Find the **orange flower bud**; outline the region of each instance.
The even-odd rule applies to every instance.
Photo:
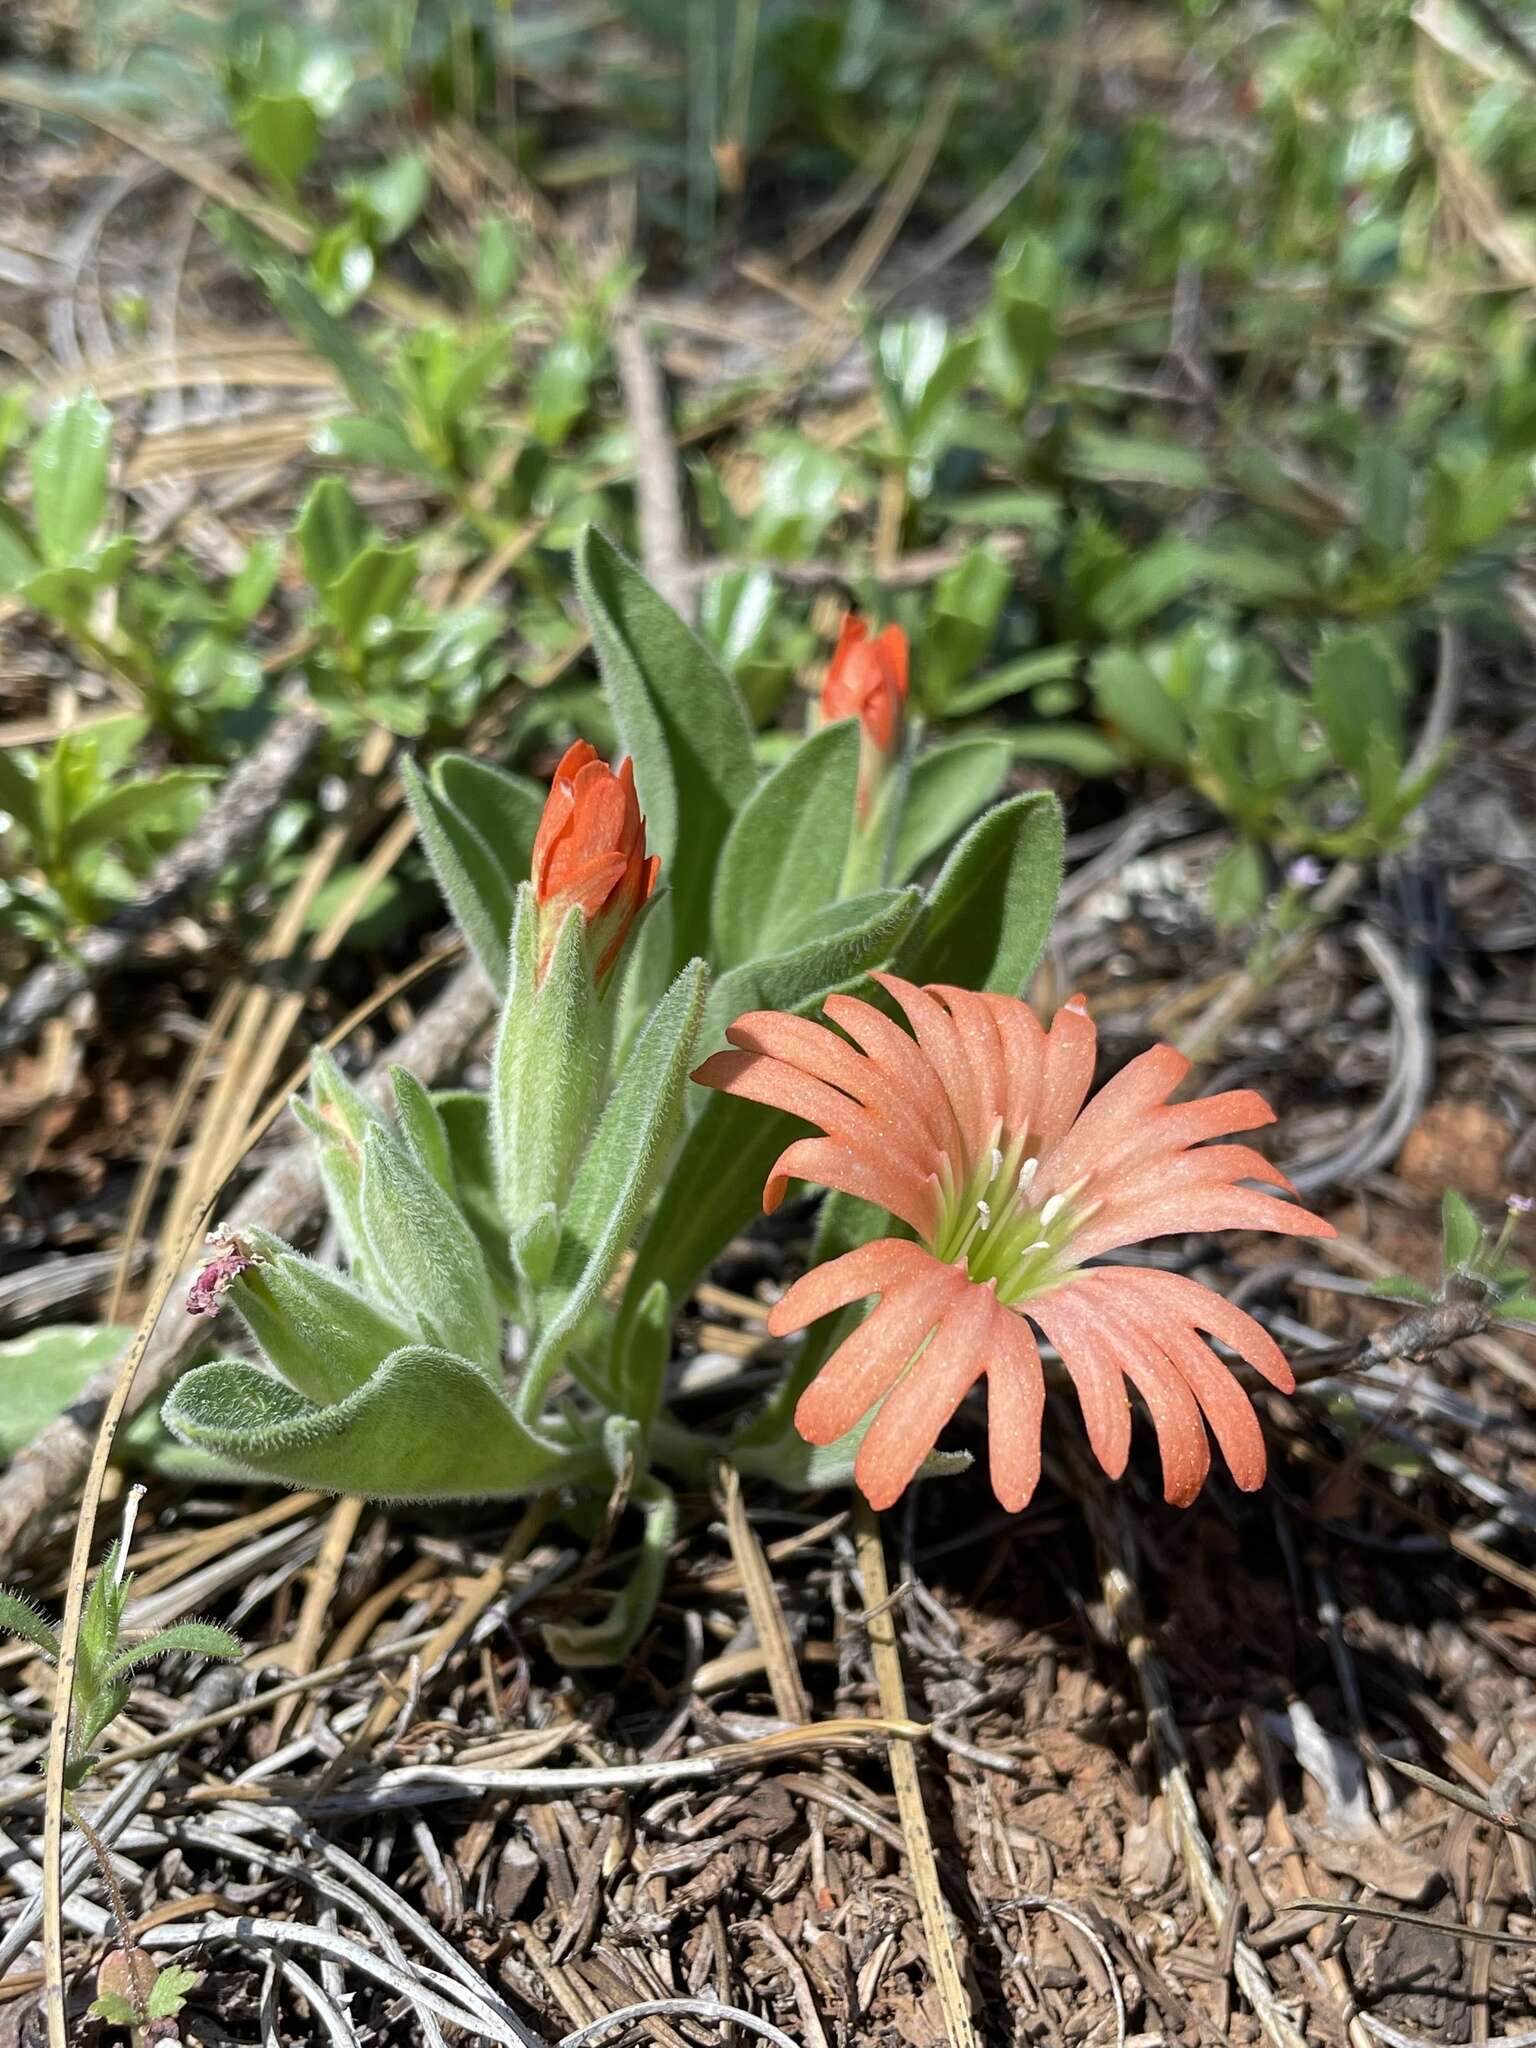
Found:
[[[584,740],[569,747],[555,773],[532,853],[532,879],[540,914],[538,975],[542,978],[564,917],[575,906],[585,919],[594,980],[601,983],[613,965],[634,920],[654,889],[660,858],[645,852],[645,822],[638,806],[631,761],[625,758],[616,774]]]
[[[881,754],[890,755],[898,740],[908,687],[908,643],[903,629],[892,624],[871,639],[866,621],[854,614],[847,615],[821,692],[821,714],[828,721],[857,716],[866,737]]]

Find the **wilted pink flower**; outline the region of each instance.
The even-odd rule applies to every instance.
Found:
[[[218,1314],[222,1306],[224,1296],[233,1280],[257,1263],[239,1237],[221,1227],[209,1232],[206,1242],[214,1251],[188,1288],[185,1305],[188,1314],[195,1316]]]
[[[1273,1339],[1247,1314],[1191,1279],[1159,1270],[1087,1263],[1110,1251],[1162,1235],[1239,1228],[1333,1237],[1327,1222],[1242,1182],[1290,1183],[1254,1149],[1202,1143],[1274,1121],[1268,1103],[1248,1089],[1171,1105],[1190,1062],[1167,1045],[1142,1053],[1083,1108],[1094,1070],[1097,1033],[1078,998],[1059,1010],[1048,1034],[1022,1000],[876,975],[908,1020],[909,1032],[866,1001],[833,994],[823,1008],[840,1032],[783,1012],[750,1012],[727,1030],[731,1046],[698,1069],[697,1081],[805,1118],[825,1134],[792,1142],[771,1170],[763,1203],[771,1212],[791,1179],[809,1180],[877,1203],[914,1234],[876,1240],[804,1275],[770,1311],[769,1330],[780,1337],[870,1295],[880,1302],[822,1369],[795,1411],[800,1435],[820,1446],[843,1436],[879,1405],[854,1465],[859,1486],[877,1508],[897,1500],[975,1380],[987,1375],[991,1482],[1005,1508],[1022,1509],[1038,1484],[1045,1387],[1033,1325],[1055,1346],[1075,1386],[1094,1454],[1111,1477],[1123,1472],[1131,1439],[1127,1382],[1141,1394],[1156,1427],[1169,1501],[1192,1502],[1209,1471],[1208,1423],[1240,1488],[1254,1490],[1266,1474],[1264,1439],[1248,1398],[1201,1333],[1218,1337],[1276,1387],[1291,1392],[1294,1377]]]

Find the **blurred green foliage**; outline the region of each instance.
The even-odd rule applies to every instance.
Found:
[[[644,270],[647,290],[707,292],[742,246],[780,251],[853,193],[843,228],[801,259],[801,279],[830,280],[914,153],[932,149],[888,266],[864,275],[831,355],[862,360],[867,396],[826,402],[770,355],[720,392],[688,395],[678,417],[695,541],[723,564],[700,588],[699,629],[742,690],[768,755],[785,745],[828,639],[809,587],[819,579],[911,636],[916,710],[1065,777],[1184,780],[1233,828],[1211,908],[1233,924],[1258,916],[1294,856],[1371,858],[1400,844],[1437,760],[1413,761],[1440,623],[1455,620],[1490,666],[1520,658],[1507,592],[1529,540],[1536,368],[1520,294],[1487,223],[1467,223],[1446,152],[1474,167],[1517,247],[1536,196],[1536,100],[1510,56],[1457,14],[1455,47],[1435,43],[1406,0],[1313,0],[1286,10],[1181,0],[1106,17],[1071,0],[1020,16],[1010,0],[561,0],[533,14],[503,0],[362,0],[346,9],[99,0],[86,13],[70,104],[224,131],[255,200],[211,219],[252,293],[335,373],[344,407],[317,427],[307,493],[222,584],[176,543],[145,551],[113,470],[112,418],[89,397],[47,410],[21,387],[1,407],[0,587],[132,703],[153,775],[217,769],[255,742],[285,687],[305,688],[333,724],[317,775],[344,769],[369,722],[434,750],[494,706],[503,757],[518,767],[578,730],[611,743],[571,598],[569,547],[588,520],[635,549],[631,440],[609,350],[614,316]],[[52,757],[12,761],[5,921],[35,942],[104,915],[202,794],[184,781],[161,808],[132,796],[133,833],[93,838],[90,805],[145,778],[70,739],[54,781],[88,792],[46,827],[23,814]],[[635,195],[638,255],[589,248],[547,224],[612,189]],[[893,310],[885,297],[912,257],[952,259]],[[445,176],[444,133],[492,168],[479,183]],[[503,571],[468,603],[440,600],[488,557]],[[920,578],[880,573],[893,560],[931,564]]]

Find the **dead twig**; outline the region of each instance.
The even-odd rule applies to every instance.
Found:
[[[633,444],[637,513],[643,566],[650,582],[681,616],[692,622],[696,590],[687,573],[688,552],[676,448],[670,424],[663,378],[636,314],[625,311],[614,324],[613,349]]]

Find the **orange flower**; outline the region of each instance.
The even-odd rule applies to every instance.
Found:
[[[557,767],[532,851],[532,878],[540,914],[538,975],[541,979],[568,910],[578,907],[586,923],[590,952],[595,956],[594,979],[600,982],[612,967],[632,923],[654,889],[660,858],[645,853],[645,822],[638,807],[631,760],[625,758],[616,774],[584,740],[570,746]]]
[[[846,617],[822,688],[821,711],[826,722],[857,716],[866,738],[881,755],[890,755],[898,739],[908,687],[908,642],[902,628],[892,624],[871,639],[865,620],[852,614]]]
[[[1249,1089],[1171,1105],[1190,1062],[1162,1044],[1137,1057],[1083,1108],[1095,1066],[1096,1030],[1077,998],[1058,1012],[1048,1034],[1022,1000],[876,976],[907,1018],[910,1033],[866,1001],[830,995],[824,1013],[846,1036],[807,1019],[770,1011],[744,1014],[726,1032],[732,1046],[703,1063],[697,1081],[805,1118],[826,1135],[794,1141],[774,1165],[763,1199],[770,1212],[795,1178],[872,1200],[908,1226],[916,1240],[883,1237],[804,1275],[770,1311],[769,1330],[780,1337],[870,1295],[880,1303],[834,1354],[802,1397],[794,1419],[803,1438],[821,1446],[846,1434],[878,1404],[854,1465],[857,1482],[876,1508],[895,1502],[978,1377],[987,1375],[991,1483],[1006,1509],[1025,1507],[1039,1479],[1045,1384],[1032,1323],[1055,1346],[1075,1387],[1094,1455],[1112,1477],[1124,1471],[1132,1435],[1126,1380],[1141,1394],[1157,1431],[1167,1499],[1187,1506],[1209,1472],[1208,1423],[1239,1488],[1259,1487],[1267,1469],[1263,1437],[1249,1400],[1201,1333],[1215,1335],[1280,1390],[1292,1391],[1293,1375],[1269,1333],[1221,1296],[1174,1272],[1086,1262],[1149,1237],[1236,1228],[1333,1237],[1327,1222],[1242,1182],[1290,1183],[1252,1148],[1201,1143],[1274,1121],[1268,1103]]]

